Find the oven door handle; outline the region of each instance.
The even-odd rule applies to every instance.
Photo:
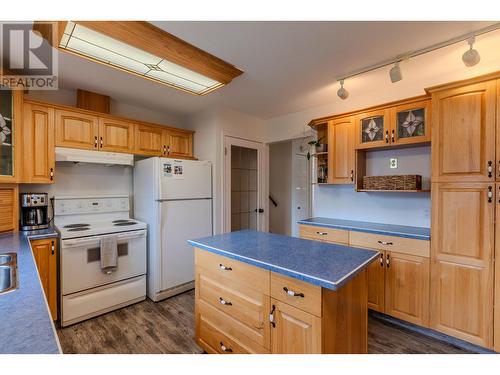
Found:
[[[99,243],[101,238],[97,237],[90,237],[86,238],[76,239],[61,240],[63,247],[70,247],[77,246],[88,243]]]
[[[145,236],[146,232],[146,230],[139,230],[141,231],[130,232],[118,234],[116,235],[118,240],[129,239],[133,239]]]

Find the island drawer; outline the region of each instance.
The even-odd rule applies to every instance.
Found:
[[[241,284],[250,286],[254,289],[268,295],[270,291],[270,271],[253,266],[207,251],[196,248],[195,251],[195,265],[202,268],[209,273],[222,277],[227,281],[232,281]]]
[[[322,294],[321,287],[304,282],[300,280],[288,277],[272,272],[271,275],[271,297],[319,317],[322,317]]]
[[[252,340],[253,337],[259,340],[248,327],[230,316],[217,310],[202,300],[198,300],[196,305],[197,321],[196,333],[199,341],[212,349],[214,353],[232,353],[236,354],[249,353],[259,353],[266,354],[270,352],[258,341]],[[268,349],[270,347],[270,333],[265,338]]]
[[[350,245],[356,247],[377,249],[378,250],[388,250],[400,253],[424,257],[430,257],[430,241],[400,237],[383,235],[368,233],[351,231],[350,236]]]
[[[337,229],[306,225],[301,224],[299,227],[299,231],[300,237],[313,240],[316,240],[334,243],[345,244],[347,245],[349,241],[349,232],[346,230]]]
[[[254,331],[255,336],[262,345],[266,346],[265,338],[269,336],[270,324],[269,326],[268,316],[270,309],[270,300],[269,296],[245,286],[233,283],[229,284],[222,278],[216,279],[202,270],[198,275],[197,292],[199,298],[218,310],[231,316],[247,326],[250,330]]]

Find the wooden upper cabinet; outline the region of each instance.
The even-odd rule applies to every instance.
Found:
[[[0,233],[10,231],[17,231],[18,227],[19,217],[19,205],[18,201],[19,195],[18,184],[2,184],[0,187]]]
[[[23,149],[23,182],[30,183],[51,183],[54,181],[55,161],[55,151],[54,132],[55,125],[54,108],[25,102],[24,107],[23,120],[24,124]]]
[[[166,155],[167,149],[164,143],[164,133],[166,130],[159,127],[146,125],[142,124],[135,124],[135,142],[134,153],[138,154],[143,155],[155,156]]]
[[[387,251],[386,254],[386,265],[385,282],[386,286],[385,301],[385,313],[400,319],[422,326],[428,326],[429,322],[429,258]]]
[[[31,240],[31,246],[40,278],[53,320],[57,320],[58,315],[57,312],[57,243],[55,238],[51,238],[47,239]]]
[[[494,349],[496,352],[500,352],[500,307],[500,285],[500,224],[499,220],[500,216],[500,202],[498,198],[500,195],[500,183],[496,184],[497,199],[495,200],[496,204],[496,218],[497,218],[495,230],[495,263],[494,261],[495,269],[494,271],[495,275],[495,282],[494,289],[495,293],[494,300],[494,306],[498,306],[494,310]]]
[[[412,144],[417,143],[430,142],[431,138],[431,100],[426,100],[399,105],[391,108],[391,118],[390,143],[394,145],[403,144]]]
[[[328,168],[329,172],[328,177],[330,183],[337,184],[354,184],[354,122],[353,118],[349,116],[349,117],[340,118],[329,121],[328,127],[328,143],[329,147],[328,156]]]
[[[13,90],[2,87],[0,90],[0,114],[6,124],[0,124],[0,183],[15,183],[20,182],[22,158],[21,152],[22,136],[22,116],[23,90]]]
[[[192,152],[193,144],[193,132],[187,131],[180,131],[169,129],[164,132],[164,143],[167,147],[168,157],[193,157],[193,150]]]
[[[496,81],[488,81],[435,92],[432,95],[433,124],[432,141],[432,182],[494,181],[495,167],[495,129],[496,97]]]
[[[322,351],[321,322],[320,318],[272,298],[271,303],[274,310],[274,318],[275,326],[271,328],[271,352],[274,354],[320,354]]]
[[[356,117],[356,149],[363,149],[389,146],[390,142],[390,123],[391,113],[390,109],[382,109],[358,114]]]
[[[75,111],[56,109],[55,114],[55,145],[61,147],[98,150],[98,120],[97,116],[93,116],[88,114]]]
[[[494,184],[484,183],[434,183],[432,189],[432,221],[430,302],[430,327],[437,330],[485,347],[491,348],[493,343],[493,264],[495,189]]]
[[[116,152],[133,153],[134,149],[134,124],[124,121],[108,118],[99,118],[99,149],[103,151]]]
[[[500,181],[500,78],[496,83],[497,94],[496,97],[497,100],[496,105],[496,112],[497,116],[496,121],[496,160],[497,158],[496,165],[496,171],[495,173],[497,182],[498,181]],[[499,335],[499,342],[500,340],[500,333]],[[499,349],[500,347],[500,341],[499,343]]]

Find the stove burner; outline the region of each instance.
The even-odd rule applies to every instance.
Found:
[[[69,231],[67,232],[82,231],[90,230],[90,228],[88,227],[75,227],[67,230]]]
[[[137,224],[135,222],[127,221],[125,222],[123,222],[115,223],[114,226],[125,226]]]
[[[76,228],[89,227],[90,225],[91,224],[77,223],[75,224],[71,224],[63,226],[63,228]]]
[[[116,220],[113,220],[112,223],[119,223],[130,222],[130,219],[120,219]]]

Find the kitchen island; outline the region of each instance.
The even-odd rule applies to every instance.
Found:
[[[249,230],[235,232],[189,241],[195,248],[195,318],[197,343],[208,353],[367,353],[367,282],[366,269],[378,256],[378,251],[368,250]]]

